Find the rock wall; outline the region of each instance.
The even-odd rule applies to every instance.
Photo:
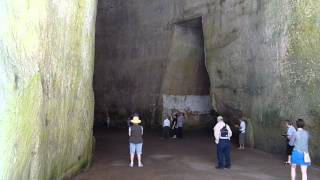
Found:
[[[320,6],[318,0],[271,0],[267,1],[257,0],[204,0],[200,1],[182,0],[135,1],[131,0],[100,0],[97,23],[97,36],[96,67],[94,88],[96,93],[98,109],[110,108],[119,109],[124,108],[123,112],[127,112],[133,109],[152,112],[153,108],[162,107],[161,96],[166,93],[166,81],[171,81],[165,75],[166,70],[170,69],[170,55],[172,44],[176,41],[174,33],[175,23],[201,17],[202,21],[206,66],[209,74],[211,86],[210,91],[213,107],[219,112],[233,119],[237,118],[242,113],[247,118],[253,135],[250,140],[255,147],[269,151],[282,152],[284,145],[284,140],[280,135],[284,129],[281,125],[282,120],[304,118],[307,123],[307,128],[311,134],[311,153],[315,162],[319,162],[319,149],[320,144],[316,137],[320,135],[319,82],[320,22],[319,24]],[[185,81],[188,87],[193,86],[192,82]],[[104,29],[113,25],[111,31]]]
[[[207,66],[210,76],[212,86],[211,91],[214,97],[213,102],[218,111],[231,114],[235,114],[239,111],[244,113],[253,129],[255,147],[270,151],[282,152],[284,140],[279,135],[283,129],[280,121],[287,119],[295,120],[300,117],[306,120],[307,128],[311,134],[310,149],[315,162],[319,162],[319,142],[315,137],[319,136],[319,104],[320,100],[318,88],[320,87],[318,75],[320,66],[319,53],[320,44],[319,25],[317,18],[320,14],[318,1],[263,1],[254,0],[250,1],[221,1],[213,15],[204,18],[204,27],[207,51]]]
[[[0,5],[0,108],[0,180],[6,180],[37,179],[41,180],[52,179],[62,179],[73,174],[83,168],[87,167],[91,160],[93,139],[92,132],[94,100],[92,87],[96,1],[82,0],[65,1],[55,0],[32,0],[26,1],[10,0],[1,0]]]
[[[94,85],[96,108],[96,119],[105,118],[104,112],[108,111],[111,117],[111,124],[115,118],[118,120],[122,118],[125,121],[128,115],[136,111],[143,115],[143,121],[151,123],[153,118],[159,111],[160,102],[162,97],[161,92],[161,83],[164,72],[170,44],[171,29],[168,23],[173,15],[171,10],[172,0],[155,1],[145,0],[99,0],[98,5],[96,36],[96,43],[95,64]]]

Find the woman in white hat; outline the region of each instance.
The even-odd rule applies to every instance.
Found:
[[[137,154],[138,160],[138,167],[143,167],[143,165],[141,161],[142,151],[143,141],[142,137],[143,133],[143,127],[139,125],[141,122],[141,121],[138,116],[134,116],[132,120],[130,121],[133,125],[129,127],[129,139],[130,157],[130,162],[129,166],[132,167],[133,167],[134,163],[133,164],[135,152]]]

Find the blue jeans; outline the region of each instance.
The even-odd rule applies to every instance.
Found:
[[[218,144],[217,145],[217,155],[218,163],[218,167],[222,168],[225,167],[229,167],[231,166],[230,153],[231,149],[231,145],[230,140],[224,139],[220,139]]]

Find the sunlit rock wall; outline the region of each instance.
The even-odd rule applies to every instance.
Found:
[[[92,134],[93,114],[94,103],[92,85],[96,1],[84,0],[63,1],[59,0],[31,0],[27,1],[9,0],[0,0],[0,135],[0,180],[32,180],[61,179],[71,175],[83,168],[87,167],[91,159],[93,138]]]

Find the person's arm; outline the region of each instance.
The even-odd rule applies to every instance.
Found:
[[[229,138],[232,137],[232,132],[229,126],[230,125],[227,125],[228,135]]]
[[[176,122],[178,121],[174,121],[173,124],[172,129],[174,129],[176,125]]]
[[[143,127],[141,125],[142,133],[141,135],[143,135]]]
[[[219,142],[220,135],[220,131],[217,126],[217,125],[213,128],[214,132],[215,142],[217,145]]]
[[[131,127],[129,127],[128,134],[130,137],[131,135]]]
[[[288,131],[287,134],[287,138],[289,141],[292,137],[291,133]]]
[[[296,143],[296,133],[298,132],[294,132],[291,137],[291,140],[295,146]]]

